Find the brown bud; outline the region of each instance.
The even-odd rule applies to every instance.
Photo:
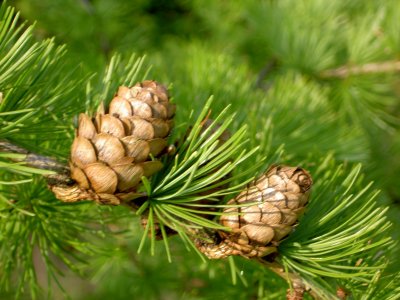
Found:
[[[338,287],[337,290],[336,294],[339,299],[342,300],[346,300],[348,295],[348,294],[344,288],[340,287]]]

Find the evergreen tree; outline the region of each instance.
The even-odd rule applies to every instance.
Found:
[[[400,8],[396,0],[379,3],[373,0],[341,1],[179,1],[20,1],[11,2],[21,11],[23,22],[16,10],[3,2],[0,12],[0,299],[62,299],[129,299],[209,299],[299,299],[304,291],[304,298],[327,299],[400,299],[398,223],[400,189],[396,180],[399,173],[399,64],[400,43],[398,28]],[[119,86],[130,86],[147,79],[154,79],[167,85],[177,110],[174,129],[167,139],[172,148],[160,159],[164,167],[152,176],[142,177],[137,197],[118,205],[103,205],[90,201],[62,202],[46,187],[72,183],[68,162],[80,112],[93,116],[109,106]],[[228,209],[245,212],[254,202],[241,203],[239,194],[272,165],[301,166],[311,174],[313,181],[308,206],[289,236],[274,245],[276,252],[262,257],[244,258],[237,255],[209,261],[198,244],[220,245],[221,232],[231,240],[224,218]]]

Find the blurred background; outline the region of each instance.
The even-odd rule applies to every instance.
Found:
[[[245,0],[222,1],[200,0],[186,1],[180,0],[16,0],[7,2],[21,12],[20,22],[36,23],[34,33],[37,39],[55,38],[57,44],[67,44],[67,63],[80,69],[82,74],[101,72],[116,52],[128,56],[134,53],[146,56],[146,64],[151,67],[150,78],[170,86],[178,108],[177,121],[186,119],[191,110],[199,111],[208,97],[214,94],[216,111],[231,103],[233,111],[239,111],[235,124],[248,123],[253,145],[257,145],[260,132],[272,123],[274,128],[268,147],[272,152],[284,143],[284,162],[297,164],[308,161],[309,167],[324,156],[331,155],[337,162],[350,165],[362,162],[366,180],[375,182],[375,187],[382,190],[378,201],[390,207],[389,218],[395,222],[394,228],[399,228],[400,184],[400,140],[399,129],[400,89],[400,70],[398,66],[400,58],[400,6],[398,1],[353,0],[267,1]],[[128,228],[123,228],[126,239],[114,241],[104,241],[104,252],[93,258],[80,270],[86,278],[81,280],[67,270],[60,282],[72,299],[251,299],[281,299],[284,283],[266,270],[258,268],[251,262],[238,259],[240,275],[237,283],[232,282],[229,265],[224,262],[203,263],[195,253],[187,251],[175,237],[170,240],[174,262],[168,263],[161,244],[155,258],[144,254],[136,255],[140,236],[133,233],[141,230],[136,222],[130,222]],[[61,299],[65,295],[61,288],[55,288],[54,299]],[[351,68],[367,65],[372,71]],[[400,231],[393,230],[393,236],[398,240]],[[42,274],[38,279],[45,284],[47,278]],[[116,225],[115,232],[122,229]]]

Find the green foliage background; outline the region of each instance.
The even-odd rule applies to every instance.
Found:
[[[325,78],[322,71],[339,67],[400,60],[400,37],[399,32],[400,6],[396,0],[377,1],[373,0],[246,1],[88,0],[15,0],[8,3],[20,10],[20,17],[15,26],[36,21],[29,41],[22,45],[0,44],[0,64],[0,90],[4,95],[0,113],[15,111],[13,115],[1,114],[0,138],[6,138],[33,151],[66,160],[73,135],[73,121],[79,112],[92,111],[101,100],[108,101],[118,85],[145,78],[154,79],[170,86],[177,108],[175,137],[179,135],[192,110],[198,115],[210,96],[215,95],[211,111],[216,115],[228,105],[236,115],[228,129],[233,133],[243,125],[248,125],[247,136],[251,147],[260,146],[259,154],[253,157],[253,163],[266,155],[268,163],[276,162],[302,166],[311,171],[315,182],[309,213],[303,218],[304,224],[282,246],[283,259],[298,271],[320,270],[308,256],[307,247],[327,259],[326,273],[317,275],[335,278],[323,290],[333,293],[338,285],[351,289],[353,299],[399,299],[399,245],[386,246],[386,237],[399,240],[400,158],[399,114],[400,110],[400,72],[359,75],[346,78]],[[0,299],[11,299],[15,297],[61,299],[68,294],[73,299],[283,299],[287,283],[254,262],[238,258],[233,261],[203,262],[193,250],[189,252],[177,236],[169,241],[172,263],[168,262],[162,242],[156,243],[156,256],[150,256],[146,249],[137,254],[143,230],[139,225],[139,219],[126,209],[103,207],[87,204],[66,205],[54,199],[41,178],[15,164],[0,165],[0,217]],[[383,259],[379,250],[365,258],[365,282],[332,276],[324,241],[334,247],[340,237],[333,231],[347,220],[357,224],[351,249],[342,250],[343,256],[332,255],[338,261],[352,265],[360,258],[350,250],[364,247],[366,242],[382,241]],[[385,218],[372,220],[382,212],[378,206],[389,207],[385,215],[393,224],[389,229]],[[317,233],[332,232],[331,239],[313,240]],[[143,55],[147,55],[137,68],[131,64]],[[389,264],[385,271],[366,269]],[[7,157],[0,157],[0,163],[6,164]],[[349,206],[341,207],[342,201],[349,201]],[[368,212],[361,218],[361,210]]]

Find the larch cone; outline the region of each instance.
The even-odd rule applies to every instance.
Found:
[[[240,255],[246,257],[262,257],[275,252],[279,242],[291,232],[299,217],[303,213],[309,198],[312,184],[312,179],[309,173],[302,168],[285,166],[273,166],[263,175],[251,184],[237,196],[227,203],[236,207],[225,208],[220,219],[221,224],[232,230],[219,232],[219,243],[205,243],[198,240],[197,245],[201,251],[211,259],[218,259],[233,255]]]
[[[71,147],[70,165],[71,177],[77,184],[70,186],[54,186],[50,187],[59,200],[70,202],[85,200],[94,200],[100,203],[118,205],[122,201],[128,201],[138,197],[137,188],[141,181],[142,176],[149,177],[161,169],[163,165],[158,159],[167,147],[167,139],[173,127],[172,119],[175,113],[176,106],[170,103],[167,89],[155,81],[144,81],[131,87],[121,86],[109,106],[108,113],[102,112],[98,113],[93,117],[80,113],[76,136]]]

